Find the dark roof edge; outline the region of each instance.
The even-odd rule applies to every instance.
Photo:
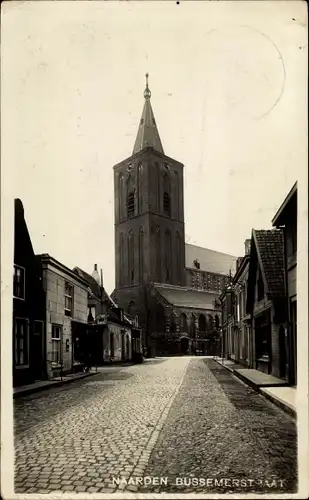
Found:
[[[46,254],[37,254],[36,257],[43,263],[49,263],[53,265],[55,267],[64,272],[84,285],[88,288],[90,283],[79,276],[72,270],[54,258],[49,255],[50,254],[44,253]]]
[[[175,159],[168,156],[157,151],[152,147],[148,146],[143,149],[121,161],[114,165],[113,168],[114,170],[121,166],[127,162],[129,161],[133,161],[140,156],[142,156],[146,153],[152,151],[157,155],[164,159],[170,160],[170,161],[175,163],[183,167],[184,167],[184,164]]]
[[[245,265],[247,265],[249,263],[250,259],[250,255],[246,255],[242,257],[242,261],[233,278],[233,281],[237,279],[242,272],[244,271]]]
[[[276,213],[272,220],[272,225],[275,226],[278,220],[284,211],[291,199],[297,191],[298,183],[298,181],[296,181],[288,194],[279,208]]]
[[[263,263],[260,252],[257,237],[257,233],[259,230],[252,229],[252,235],[254,242],[256,250],[257,258],[262,272],[264,283],[266,290],[266,294],[270,293],[269,292],[269,288],[265,272]]]

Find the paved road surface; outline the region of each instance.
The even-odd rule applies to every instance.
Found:
[[[191,357],[155,358],[136,366],[102,368],[98,374],[72,384],[23,397],[15,400],[15,450],[16,454],[15,493],[80,492],[110,493],[117,491],[164,492],[241,492],[246,493],[262,491],[282,492],[296,491],[296,435],[295,420],[246,386],[212,359]]]

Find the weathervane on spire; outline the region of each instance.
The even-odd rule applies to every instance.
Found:
[[[151,95],[151,92],[148,86],[148,79],[149,75],[150,74],[146,73],[146,88],[144,92],[144,98],[146,99],[150,99]]]

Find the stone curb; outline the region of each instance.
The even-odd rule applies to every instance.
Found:
[[[240,380],[247,385],[252,388],[261,395],[277,406],[295,418],[297,417],[297,414],[295,410],[288,405],[286,404],[282,401],[277,399],[276,397],[266,393],[262,391],[263,387],[258,386],[258,385],[251,381],[250,381],[240,374],[235,370],[227,365],[222,364],[214,358],[215,361],[221,366],[227,369],[236,377]]]
[[[128,480],[132,477],[142,477],[148,464],[151,454],[154,448],[163,427],[167,418],[168,414],[175,399],[181,387],[186,373],[189,365],[189,362],[184,369],[179,382],[170,399],[166,405],[160,416],[150,437],[133,471]],[[134,485],[125,485],[122,491],[134,492],[138,492],[138,486]],[[117,492],[119,491],[119,487],[117,487]]]
[[[15,393],[13,393],[13,397],[14,399],[27,395],[45,390],[50,389],[54,387],[58,387],[66,384],[76,382],[85,378],[94,375],[96,375],[100,372],[88,372],[90,373],[85,373],[82,375],[78,377],[60,381],[52,381],[50,382],[52,383],[41,386],[35,387],[30,387],[21,391],[19,391]]]

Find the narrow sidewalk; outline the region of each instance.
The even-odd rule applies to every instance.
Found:
[[[245,368],[243,366],[225,358],[213,358],[216,362],[227,369],[245,383],[250,386],[265,397],[278,406],[295,417],[297,416],[296,399],[296,387],[292,387],[288,385],[288,382],[271,375],[266,374],[255,369]]]
[[[92,371],[72,374],[61,377],[58,377],[51,380],[40,380],[35,382],[31,384],[19,386],[13,388],[13,398],[23,397],[22,396],[41,391],[41,390],[48,389],[52,387],[59,386],[77,381],[86,377],[97,374],[98,372],[94,370],[90,370]]]

